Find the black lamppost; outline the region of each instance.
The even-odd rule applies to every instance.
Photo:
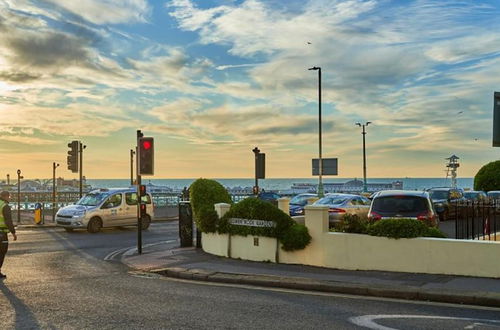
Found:
[[[59,165],[58,163],[54,162],[53,163],[53,180],[52,205],[52,218],[53,222],[55,222],[55,218],[56,200],[56,169]]]
[[[82,198],[83,194],[83,150],[86,149],[86,145],[83,145],[82,142],[79,141],[79,165],[79,197]]]
[[[312,67],[307,70],[317,70],[318,72],[318,96],[319,118],[319,178],[318,191],[318,195],[320,198],[324,196],[323,189],[322,176],[323,172],[322,153],[322,114],[321,103],[322,105],[321,96],[321,68],[319,67]]]
[[[355,124],[362,128],[363,144],[363,190],[365,192],[367,192],[366,165],[366,154],[365,141],[366,129],[365,131],[366,126],[367,126],[373,122],[367,122],[364,124],[362,124],[358,122],[358,123]]]
[[[130,181],[131,186],[134,185],[134,177],[133,168],[134,156],[135,152],[132,148],[130,151],[130,175],[131,181]]]
[[[17,215],[17,219],[18,225],[20,222],[20,201],[21,197],[20,196],[20,181],[25,177],[21,176],[21,171],[19,168],[17,171],[17,182],[18,186],[17,201],[17,210],[18,210]]]

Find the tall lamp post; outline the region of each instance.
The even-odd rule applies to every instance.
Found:
[[[135,152],[132,148],[130,151],[130,176],[131,182],[130,184],[131,186],[134,185],[134,177],[133,168],[134,156]]]
[[[20,181],[25,177],[21,176],[21,171],[19,168],[17,171],[17,183],[18,187],[17,200],[17,219],[18,225],[20,222],[20,185]]]
[[[56,169],[59,165],[59,163],[53,162],[53,179],[52,203],[52,221],[55,222],[55,218],[56,200]]]
[[[358,122],[356,124],[357,126],[362,127],[363,145],[363,192],[367,192],[367,184],[366,165],[366,149],[365,144],[366,126],[367,126],[372,123],[372,122],[369,122],[369,121],[364,124],[362,124]]]
[[[323,186],[322,179],[323,170],[322,153],[322,112],[321,103],[322,105],[321,96],[321,67],[315,67],[317,66],[307,69],[310,70],[314,70],[318,71],[318,97],[319,119],[319,180],[318,189],[317,191],[320,198],[324,196]]]
[[[79,197],[82,198],[83,194],[83,150],[86,149],[86,145],[83,145],[82,142],[79,141],[79,149],[78,147],[79,153]]]

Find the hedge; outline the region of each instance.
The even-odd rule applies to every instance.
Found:
[[[474,178],[474,189],[477,190],[489,191],[496,190],[500,190],[500,161],[495,161],[489,163],[485,165],[479,170]]]
[[[413,219],[390,218],[392,219],[383,219],[367,226],[366,234],[373,236],[380,236],[392,238],[404,238],[427,237],[434,237],[445,238],[446,236],[437,228],[427,226],[426,224],[421,221]]]
[[[251,197],[243,200],[233,205],[227,213],[219,220],[218,229],[218,233],[227,233],[244,236],[250,235],[272,237],[277,238],[281,243],[284,249],[289,251],[291,250],[302,249],[309,244],[311,238],[306,227],[297,223],[288,215],[275,206],[265,201]],[[239,218],[272,221],[275,223],[275,227],[257,227],[233,225],[228,222],[232,218]]]
[[[221,203],[226,203],[231,204],[232,202],[231,197],[225,188],[221,184],[214,180],[200,178],[193,182],[189,188],[190,194],[190,200],[194,218],[197,226],[202,232],[215,232],[217,228],[218,217],[214,209],[214,204]]]

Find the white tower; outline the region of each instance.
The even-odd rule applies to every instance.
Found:
[[[457,186],[457,169],[460,165],[458,162],[459,157],[455,156],[457,155],[452,155],[452,156],[448,158],[444,158],[449,161],[446,165],[448,173],[449,172],[451,172],[451,183],[452,187],[456,188]]]

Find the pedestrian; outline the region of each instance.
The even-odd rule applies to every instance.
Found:
[[[2,191],[0,194],[0,257],[0,280],[7,278],[1,271],[5,256],[8,250],[8,234],[9,232],[13,235],[13,240],[16,241],[17,237],[14,226],[12,221],[11,210],[9,203],[10,195],[8,191]]]

